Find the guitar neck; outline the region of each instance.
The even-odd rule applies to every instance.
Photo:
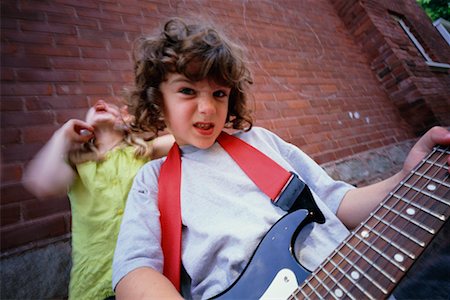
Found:
[[[392,291],[443,225],[450,214],[450,197],[449,192],[450,182],[446,159],[450,151],[448,147],[436,146],[430,154],[383,200],[375,211],[357,228],[352,233],[299,288],[293,295],[292,299],[303,298],[348,299],[379,299],[386,298]]]

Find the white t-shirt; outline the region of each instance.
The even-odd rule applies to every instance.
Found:
[[[273,205],[271,201],[246,175],[217,142],[211,148],[199,149],[192,146],[182,146],[182,170],[181,203],[183,228],[182,235],[182,257],[183,265],[191,279],[191,294],[194,299],[207,298],[217,295],[231,285],[243,270],[262,237],[286,212]],[[297,239],[295,249],[297,256],[304,267],[313,271],[326,258],[349,233],[343,224],[334,216],[344,195],[352,186],[343,182],[335,181],[327,175],[325,171],[297,147],[284,141],[266,129],[255,127],[248,132],[236,132],[235,136],[254,146],[289,171],[296,173],[310,188],[318,206],[326,218],[325,224],[311,223],[304,228]],[[163,256],[160,244],[160,225],[157,199],[159,170],[165,158],[147,162],[136,176],[129,195],[118,239],[113,265],[113,288],[129,272],[139,267],[150,267],[162,272],[163,264]]]

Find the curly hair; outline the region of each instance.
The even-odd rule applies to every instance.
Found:
[[[166,80],[169,73],[178,73],[183,75],[191,81],[198,81],[208,78],[217,83],[231,88],[228,107],[228,112],[225,127],[250,131],[253,122],[250,111],[247,107],[247,90],[252,81],[251,74],[245,63],[242,49],[222,36],[213,27],[198,25],[188,25],[182,19],[175,18],[168,21],[164,26],[162,33],[156,37],[142,37],[136,40],[133,49],[133,55],[135,82],[133,87],[128,91],[126,96],[131,113],[136,117],[132,127],[136,130],[151,132],[156,135],[166,128],[163,116],[163,97],[159,88],[161,83]]]

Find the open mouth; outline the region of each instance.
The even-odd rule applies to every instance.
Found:
[[[99,104],[95,106],[95,111],[98,112],[107,112],[107,110],[106,106],[102,104]]]
[[[214,128],[214,124],[213,123],[205,122],[198,122],[194,124],[194,127],[198,128],[196,129],[205,130],[210,130]]]

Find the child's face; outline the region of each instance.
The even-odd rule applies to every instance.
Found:
[[[160,88],[163,95],[164,103],[164,116],[165,122],[169,130],[174,136],[179,145],[192,145],[204,149],[208,148],[213,144],[225,125],[227,114],[230,88],[218,85],[212,81],[206,79],[196,82],[192,82],[182,75],[177,73],[172,73],[168,75],[167,80],[161,83]]]
[[[90,124],[95,127],[95,126],[108,125],[114,125],[120,117],[120,112],[119,107],[115,105],[110,103],[106,103],[106,102],[102,100],[98,100],[88,111],[86,118],[86,122]]]

